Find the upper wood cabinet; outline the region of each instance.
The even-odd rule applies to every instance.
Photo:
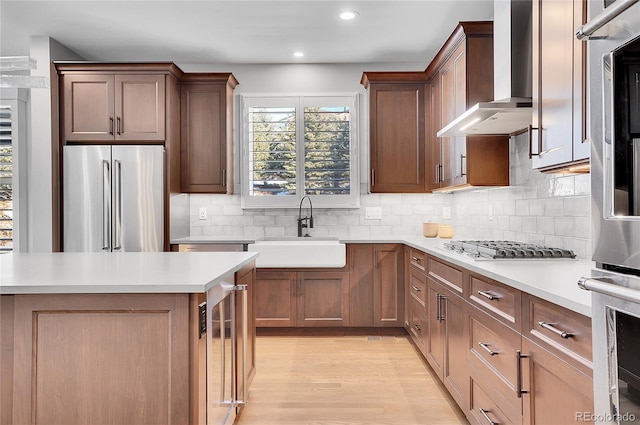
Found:
[[[108,74],[93,72],[89,74],[62,75],[62,111],[64,134],[64,140],[73,142],[92,141],[164,141],[165,137],[165,75],[123,74]]]
[[[500,186],[509,184],[509,165],[508,136],[437,137],[437,131],[478,102],[493,100],[493,22],[461,22],[454,31],[426,70],[429,81],[428,117],[427,137],[429,160],[427,166],[427,189],[432,190],[473,186]]]
[[[586,44],[576,39],[574,30],[586,21],[587,1],[583,0],[560,1],[556,0],[533,0],[533,103],[532,130],[530,138],[533,167],[545,171],[552,171],[572,165],[589,164],[590,145],[586,139]]]
[[[207,73],[205,74],[185,74],[182,80],[181,87],[181,192],[194,193],[233,193],[233,91],[238,83],[231,73]]]
[[[426,80],[424,72],[365,72],[362,77],[361,83],[368,89],[369,96],[370,144],[370,191],[378,193],[426,192],[425,176],[426,154],[425,137],[425,96]]]

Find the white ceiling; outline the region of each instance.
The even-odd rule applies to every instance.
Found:
[[[21,1],[0,0],[0,56],[29,55],[29,37],[33,35],[50,36],[88,60],[109,61],[173,61],[179,63],[233,63],[244,64],[267,63],[358,63],[413,62],[428,64],[458,22],[468,20],[491,20],[493,15],[493,0],[478,0],[366,1],[362,0],[234,1],[166,1],[148,0],[126,1]],[[360,16],[349,23],[338,19],[338,13],[346,9],[357,10]],[[305,51],[304,59],[294,58],[292,54],[296,50]]]

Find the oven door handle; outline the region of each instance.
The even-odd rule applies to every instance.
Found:
[[[591,20],[576,30],[576,37],[580,40],[587,38],[600,28],[610,22],[627,9],[639,1],[640,0],[617,0],[615,3],[609,6],[603,11]]]
[[[636,303],[640,303],[640,291],[632,289],[602,280],[584,277],[581,277],[578,281],[578,285],[581,289],[596,292],[598,293]]]

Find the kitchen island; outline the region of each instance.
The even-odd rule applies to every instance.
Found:
[[[56,424],[114,423],[148,424],[205,423],[206,356],[204,338],[199,338],[199,305],[204,299],[204,293],[224,283],[253,283],[255,253],[243,252],[217,253],[45,253],[0,255],[1,375],[1,424],[48,423]]]

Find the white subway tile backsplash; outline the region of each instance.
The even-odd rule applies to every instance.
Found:
[[[514,138],[510,141],[511,186],[445,194],[363,194],[360,198],[361,208],[339,209],[314,209],[315,227],[308,230],[311,235],[362,238],[374,236],[398,237],[421,234],[421,223],[425,221],[445,222],[454,226],[455,239],[488,239],[521,241],[571,249],[581,258],[591,258],[590,175],[567,176],[543,174],[531,168],[531,161],[528,157],[528,142],[525,135]],[[191,236],[242,236],[256,238],[266,236],[296,236],[298,209],[241,209],[240,196],[192,194],[190,198]],[[382,220],[369,220],[364,218],[365,206],[377,206],[382,208]],[[203,206],[207,207],[208,220],[198,220],[198,209]],[[443,207],[451,208],[451,219],[443,219]],[[490,210],[493,217],[489,221]]]

